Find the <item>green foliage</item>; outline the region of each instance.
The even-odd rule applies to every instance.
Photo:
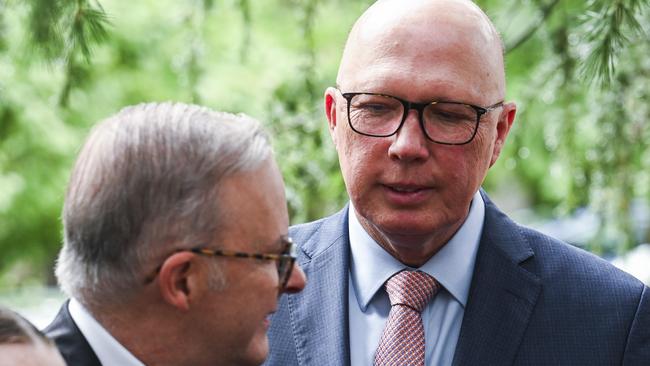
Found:
[[[347,198],[322,109],[322,90],[334,84],[338,63],[348,29],[372,0],[330,1],[306,0],[202,0],[184,1],[54,0],[0,1],[0,252],[0,270],[13,274],[4,280],[14,285],[34,276],[52,281],[51,267],[61,242],[59,216],[69,170],[86,133],[93,124],[125,106],[146,101],[174,100],[200,103],[219,110],[247,113],[263,121],[274,136],[275,153],[285,177],[290,215],[293,223],[311,220],[338,210]],[[647,35],[650,20],[648,0],[486,0],[477,2],[493,17],[506,43],[509,98],[518,102],[518,118],[502,156],[484,186],[499,199],[499,192],[521,191],[514,206],[533,206],[538,215],[565,215],[588,206],[600,216],[602,231],[590,245],[597,252],[625,251],[640,241],[648,241],[650,233],[635,233],[631,211],[635,202],[650,202],[650,133],[647,122],[650,118],[650,46]]]
[[[65,74],[66,78],[60,93],[59,102],[60,106],[66,106],[72,88],[78,86],[87,78],[87,65],[92,55],[92,48],[106,40],[108,34],[106,28],[109,22],[106,14],[99,3],[93,4],[86,0],[31,0],[27,3],[30,8],[28,17],[30,26],[28,30],[31,34],[31,44],[38,50],[51,62],[61,59],[65,64]]]
[[[26,2],[2,2],[0,23],[6,45],[0,56],[0,249],[0,271],[12,273],[4,278],[7,284],[16,284],[34,276],[52,280],[51,269],[60,245],[60,213],[69,169],[86,133],[95,122],[112,114],[124,106],[145,101],[172,100],[202,103],[215,109],[252,115],[265,122],[274,135],[276,153],[287,182],[287,193],[292,222],[304,221],[338,209],[345,201],[345,192],[338,170],[336,154],[329,140],[320,100],[323,89],[334,82],[334,75],[346,33],[356,17],[370,1],[320,3],[315,1],[219,1],[199,0],[187,2],[166,1],[126,3],[122,1],[55,1],[31,0]]]
[[[587,80],[596,79],[604,83],[611,82],[616,64],[616,53],[630,43],[630,37],[647,37],[637,18],[638,13],[650,4],[649,0],[620,0],[616,1],[604,0],[589,0],[588,9],[585,13],[583,22],[585,38],[590,48],[589,55],[582,70],[583,75]]]
[[[644,56],[650,53],[647,31],[650,18],[648,0],[622,1],[559,2],[525,1],[526,6],[517,7],[520,15],[502,14],[512,24],[525,23],[530,14],[543,13],[546,20],[526,41],[507,55],[509,70],[509,92],[519,105],[517,122],[511,135],[505,159],[505,170],[511,170],[509,175],[496,170],[490,177],[490,184],[495,187],[506,182],[502,177],[514,177],[521,181],[532,206],[541,211],[547,211],[560,216],[572,213],[578,208],[587,207],[596,212],[600,220],[599,231],[588,244],[590,249],[598,253],[624,252],[638,243],[650,241],[650,233],[638,231],[632,223],[635,202],[648,205],[647,148],[648,127],[647,122],[648,64]],[[549,4],[554,4],[551,14],[546,12]]]
[[[92,47],[106,39],[108,34],[106,28],[109,19],[99,3],[93,4],[85,0],[29,0],[27,3],[30,8],[28,30],[31,34],[31,43],[42,51],[47,58],[51,60],[62,57],[68,57],[75,52],[80,52],[86,62],[90,60]]]

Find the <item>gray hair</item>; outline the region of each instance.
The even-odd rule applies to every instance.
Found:
[[[257,168],[272,155],[268,136],[257,121],[247,116],[216,112],[204,107],[179,103],[148,103],[126,108],[94,127],[80,152],[70,178],[63,210],[64,244],[57,262],[56,275],[63,291],[88,305],[119,301],[134,293],[141,286],[146,271],[151,271],[152,260],[162,260],[172,250],[210,243],[217,232],[221,210],[217,194],[219,182],[232,174]]]

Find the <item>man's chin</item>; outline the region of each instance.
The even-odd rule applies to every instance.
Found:
[[[268,356],[269,352],[269,347],[268,338],[265,331],[262,332],[264,333],[256,335],[256,336],[251,343],[246,356],[246,361],[243,365],[250,366],[254,366],[261,365],[265,361]]]
[[[436,231],[436,227],[432,226],[430,220],[429,222],[425,222],[410,220],[406,218],[399,218],[391,220],[387,220],[375,226],[385,235],[390,238],[396,239],[407,242],[413,241],[414,242],[420,242],[422,238],[431,235],[431,233]]]

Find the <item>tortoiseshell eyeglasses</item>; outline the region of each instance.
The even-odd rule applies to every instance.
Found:
[[[280,239],[284,249],[280,254],[266,253],[252,253],[224,250],[211,249],[201,246],[188,249],[178,249],[173,253],[184,252],[191,252],[200,255],[212,257],[226,257],[265,260],[271,260],[276,261],[279,283],[279,290],[284,291],[291,275],[296,259],[296,248],[291,238],[283,235]],[[152,282],[160,271],[162,265],[156,269],[155,273],[146,278],[146,283]]]

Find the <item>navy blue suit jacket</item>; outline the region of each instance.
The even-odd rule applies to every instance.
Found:
[[[49,338],[53,340],[68,365],[73,366],[101,366],[100,361],[70,315],[68,308],[69,300],[63,304],[53,322],[46,327],[43,331]]]
[[[483,194],[486,205],[485,219],[468,300],[452,365],[650,365],[650,289],[638,280],[589,253],[514,223]],[[299,365],[349,365],[348,297],[349,249],[347,207],[339,213],[318,221],[293,227],[289,233],[300,246],[299,262],[307,276],[307,286],[301,293],[283,296],[278,312],[274,315],[269,333],[271,351],[266,364],[282,366]]]

